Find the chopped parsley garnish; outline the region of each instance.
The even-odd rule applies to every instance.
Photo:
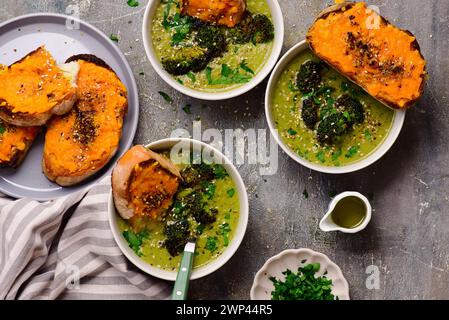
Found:
[[[291,135],[296,135],[297,133],[298,132],[291,128],[287,130],[288,134]]]
[[[322,163],[326,162],[325,161],[325,155],[323,151],[319,151],[316,155],[316,159],[320,161]]]
[[[227,193],[228,197],[233,197],[235,193],[235,189],[234,188],[230,188],[232,189],[227,190]]]
[[[199,224],[196,229],[197,233],[200,235],[203,233],[206,226],[203,224]]]
[[[136,7],[139,6],[139,2],[136,0],[128,0],[127,2],[128,6],[132,7]]]
[[[253,70],[252,69],[248,67],[246,60],[243,60],[240,64],[240,68],[245,71],[254,75],[255,74]]]
[[[3,134],[6,130],[6,129],[0,122],[0,134]]]
[[[365,130],[364,135],[367,140],[372,141],[372,135],[369,130]]]
[[[338,149],[338,150],[332,153],[332,161],[337,161],[338,159],[342,154],[342,150],[340,149]]]
[[[212,79],[212,68],[206,67],[205,71],[206,77],[208,84],[213,85],[235,84],[239,84],[249,82],[253,77],[247,74],[243,74],[239,72],[240,68],[232,69],[226,64],[222,64],[221,69],[221,77],[217,79]]]
[[[215,165],[213,169],[214,174],[217,179],[222,179],[228,176],[228,174],[225,168],[221,165]]]
[[[123,232],[124,239],[125,238],[126,239],[130,247],[138,256],[142,256],[141,250],[141,246],[145,240],[149,238],[150,233],[146,230],[144,230],[138,233],[134,233],[134,232],[130,230],[127,230]]]
[[[215,194],[216,189],[216,185],[212,182],[205,181],[203,184],[204,189],[204,193],[207,197],[209,200],[213,198]]]
[[[230,225],[227,223],[223,223],[223,224],[219,226],[220,230],[220,233],[223,237],[223,242],[224,246],[228,246],[229,244],[229,234],[231,231]]]
[[[311,264],[308,264],[303,267],[299,267],[297,273],[293,272],[288,269],[282,273],[285,275],[285,281],[279,280],[274,277],[270,277],[270,279],[273,283],[274,289],[271,293],[271,299],[274,300],[337,300],[339,299],[332,294],[332,280],[327,278],[325,275],[316,278],[315,273],[319,271],[320,267],[320,263],[315,263]]]
[[[206,249],[212,252],[216,251],[218,246],[218,238],[216,237],[208,237],[206,241],[205,249]]]
[[[303,191],[303,195],[305,199],[308,199],[309,198],[309,194],[307,190],[305,188]]]
[[[350,158],[354,156],[358,153],[359,147],[360,146],[352,146],[345,155],[346,158]]]
[[[110,40],[114,41],[115,42],[119,42],[119,39],[117,35],[111,34],[110,36]]]
[[[143,76],[144,75],[146,74],[142,71],[138,73],[140,74],[139,75]]]
[[[186,114],[191,114],[191,106],[190,104],[186,104],[182,109]]]
[[[189,71],[186,75],[192,82],[193,83],[197,82],[196,81],[196,77],[194,73],[190,71],[190,73]]]
[[[162,96],[165,101],[171,103],[173,100],[168,94],[162,91],[158,91],[158,93]]]
[[[299,91],[299,90],[295,85],[291,79],[288,84],[288,87],[290,91],[295,92]]]

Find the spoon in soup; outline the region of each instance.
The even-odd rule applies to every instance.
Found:
[[[192,238],[186,243],[185,247],[180,265],[174,287],[172,294],[172,300],[186,300],[189,286],[191,272],[193,264],[195,253],[196,243],[196,239]]]

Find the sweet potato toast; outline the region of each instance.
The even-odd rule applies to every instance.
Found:
[[[78,91],[78,99],[71,111],[67,115],[53,117],[49,122],[46,134],[42,164],[43,170],[48,179],[62,186],[68,186],[76,184],[86,179],[104,167],[117,151],[122,131],[123,121],[127,111],[127,89],[114,72],[104,61],[92,55],[78,55],[68,59],[67,62],[76,61],[80,67],[77,81]]]
[[[40,127],[20,127],[8,124],[0,120],[0,167],[4,166],[17,167],[22,162],[38,133],[39,133]]]
[[[319,57],[341,73],[360,86],[372,96],[386,105],[396,109],[405,109],[413,105],[422,95],[426,79],[426,63],[416,39],[410,32],[399,29],[370,9],[362,2],[344,2],[330,7],[323,11],[308,31],[307,40],[311,48]]]
[[[0,71],[0,118],[8,123],[19,126],[37,126],[44,125],[53,114],[61,115],[67,113],[73,105],[76,99],[76,78],[78,70],[78,64],[75,62],[68,64],[58,66],[49,52],[44,47],[40,47],[20,60],[8,67],[4,68]]]
[[[215,24],[222,25],[229,27],[233,27],[240,22],[245,11],[246,7],[246,1],[242,0],[182,0],[182,5],[181,10],[183,14],[196,17],[203,21]]]
[[[144,216],[152,218],[156,218],[166,209],[170,206],[172,199],[178,188],[181,175],[177,167],[164,157],[140,145],[136,145],[125,153],[119,160],[112,174],[112,188],[115,205],[120,215],[125,219],[131,219],[133,216],[140,217]]]

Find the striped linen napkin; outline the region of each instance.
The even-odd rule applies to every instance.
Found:
[[[110,176],[87,191],[78,192],[58,199],[43,203],[27,199],[13,200],[0,194],[0,299],[168,299],[171,289],[168,283],[153,278],[138,271],[122,254],[116,243],[110,230],[107,215],[107,205],[110,188]]]

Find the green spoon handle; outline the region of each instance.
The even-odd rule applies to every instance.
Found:
[[[190,242],[186,244],[186,245],[181,262],[174,287],[172,295],[172,300],[186,300],[189,284],[191,271],[194,258],[195,244]]]

